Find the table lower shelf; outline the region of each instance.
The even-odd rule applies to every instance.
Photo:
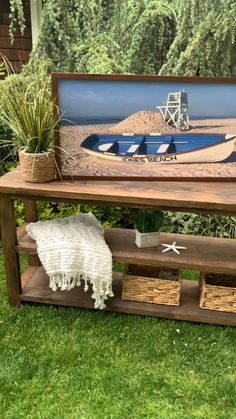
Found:
[[[180,255],[173,252],[162,253],[163,248],[162,246],[146,248],[139,248],[135,245],[134,238],[135,234],[134,230],[115,228],[107,228],[105,231],[105,239],[112,253],[113,261],[119,262],[139,264],[155,266],[167,266],[173,268],[197,270],[203,272],[211,272],[226,273],[235,275],[236,269],[236,240],[180,234],[165,233],[161,233],[161,243],[171,243],[176,241],[178,245],[186,247],[186,250],[182,251]],[[37,254],[37,248],[36,244],[26,233],[26,224],[18,229],[18,243],[16,247],[16,251],[32,254]]]
[[[146,315],[177,320],[182,320],[207,323],[236,326],[236,314],[214,311],[199,308],[199,287],[197,281],[183,280],[181,296],[181,302],[180,306],[170,306],[122,300],[121,296],[122,288],[122,273],[114,273],[113,289],[115,297],[108,300],[107,303],[106,311],[111,311],[132,314]],[[86,293],[83,291],[83,287],[77,287],[70,291],[53,291],[49,288],[47,275],[42,267],[31,267],[22,275],[22,280],[23,290],[20,296],[21,302],[30,302],[87,308],[94,309],[94,301],[92,300],[90,290]]]

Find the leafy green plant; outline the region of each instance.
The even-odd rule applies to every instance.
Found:
[[[173,212],[167,211],[169,212],[165,212],[165,217],[164,221],[163,230],[182,234],[188,234],[209,236],[229,238],[236,238],[236,217],[230,216],[203,214]]]
[[[16,162],[10,161],[5,161],[0,164],[0,176],[4,175],[6,173],[12,170],[16,167]]]
[[[134,212],[134,227],[141,233],[145,233],[159,231],[161,226],[162,226],[163,220],[163,213],[162,211],[146,209],[140,209]]]
[[[47,72],[47,64],[44,62],[35,64],[33,69],[33,80],[32,78],[26,87],[25,79],[15,74],[9,63],[5,60],[5,64],[8,72],[7,82],[2,84],[1,89],[1,102],[0,117],[3,124],[11,130],[13,136],[8,139],[0,140],[2,147],[10,146],[12,155],[18,151],[23,149],[28,153],[40,153],[49,151],[53,145],[53,133],[58,120],[53,111],[53,102],[51,98],[51,91],[50,82]]]
[[[236,238],[236,217],[215,215],[189,213],[169,212],[164,211],[161,226],[161,230],[167,232],[183,234],[199,235],[228,238]],[[135,215],[138,210],[132,210],[128,208],[109,207],[86,205],[80,205],[60,203],[55,203],[38,201],[38,209],[39,219],[43,220],[66,217],[81,212],[92,212],[104,227],[127,228],[132,228],[136,227]],[[20,201],[16,206],[17,224],[20,225],[23,219],[23,210]],[[0,166],[0,175],[4,174],[7,170],[11,170],[14,166],[10,161]]]
[[[9,161],[12,154],[12,148],[9,143],[9,139],[13,138],[12,137],[12,133],[11,130],[7,128],[1,120],[1,115],[0,118],[0,161],[1,163],[6,160]]]
[[[127,208],[113,207],[105,206],[83,205],[79,205],[79,212],[92,212],[101,223],[105,227],[128,228],[133,228],[133,212],[131,209]]]

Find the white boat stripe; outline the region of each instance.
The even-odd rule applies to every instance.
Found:
[[[165,153],[167,150],[169,146],[169,144],[162,144],[159,148],[156,153]]]
[[[139,148],[139,144],[137,145],[133,144],[135,145],[131,145],[130,147],[127,151],[127,152],[132,153],[133,153]]]
[[[100,144],[98,147],[99,150],[102,151],[108,151],[110,148],[114,143],[103,143],[105,144]]]

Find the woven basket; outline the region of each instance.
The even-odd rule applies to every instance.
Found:
[[[236,313],[236,276],[230,275],[221,274],[205,273],[201,273],[200,284],[200,307],[206,309],[228,312]]]
[[[176,269],[159,268],[155,267],[138,265],[127,265],[124,273],[123,282],[122,298],[126,300],[168,305],[180,305],[180,300],[181,282],[180,272]]]
[[[51,181],[55,179],[55,155],[54,151],[50,151],[43,153],[27,153],[22,149],[19,153],[19,159],[20,163],[21,175],[22,179],[28,182],[47,182]]]

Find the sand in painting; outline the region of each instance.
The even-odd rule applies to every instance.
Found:
[[[140,111],[128,117],[119,123],[114,124],[73,125],[60,127],[60,147],[67,151],[61,153],[62,161],[62,175],[83,178],[96,176],[98,178],[113,178],[120,179],[124,178],[163,179],[189,178],[190,180],[196,178],[203,178],[236,179],[236,163],[231,163],[232,157],[225,163],[165,164],[149,164],[122,162],[118,162],[91,156],[86,153],[80,146],[83,140],[92,133],[117,134],[125,133],[144,134],[148,134],[152,132],[171,133],[180,133],[180,131],[164,124],[161,116],[158,112],[146,111]],[[191,121],[191,129],[188,133],[211,133],[236,134],[236,118],[226,119],[213,119],[195,120]]]

